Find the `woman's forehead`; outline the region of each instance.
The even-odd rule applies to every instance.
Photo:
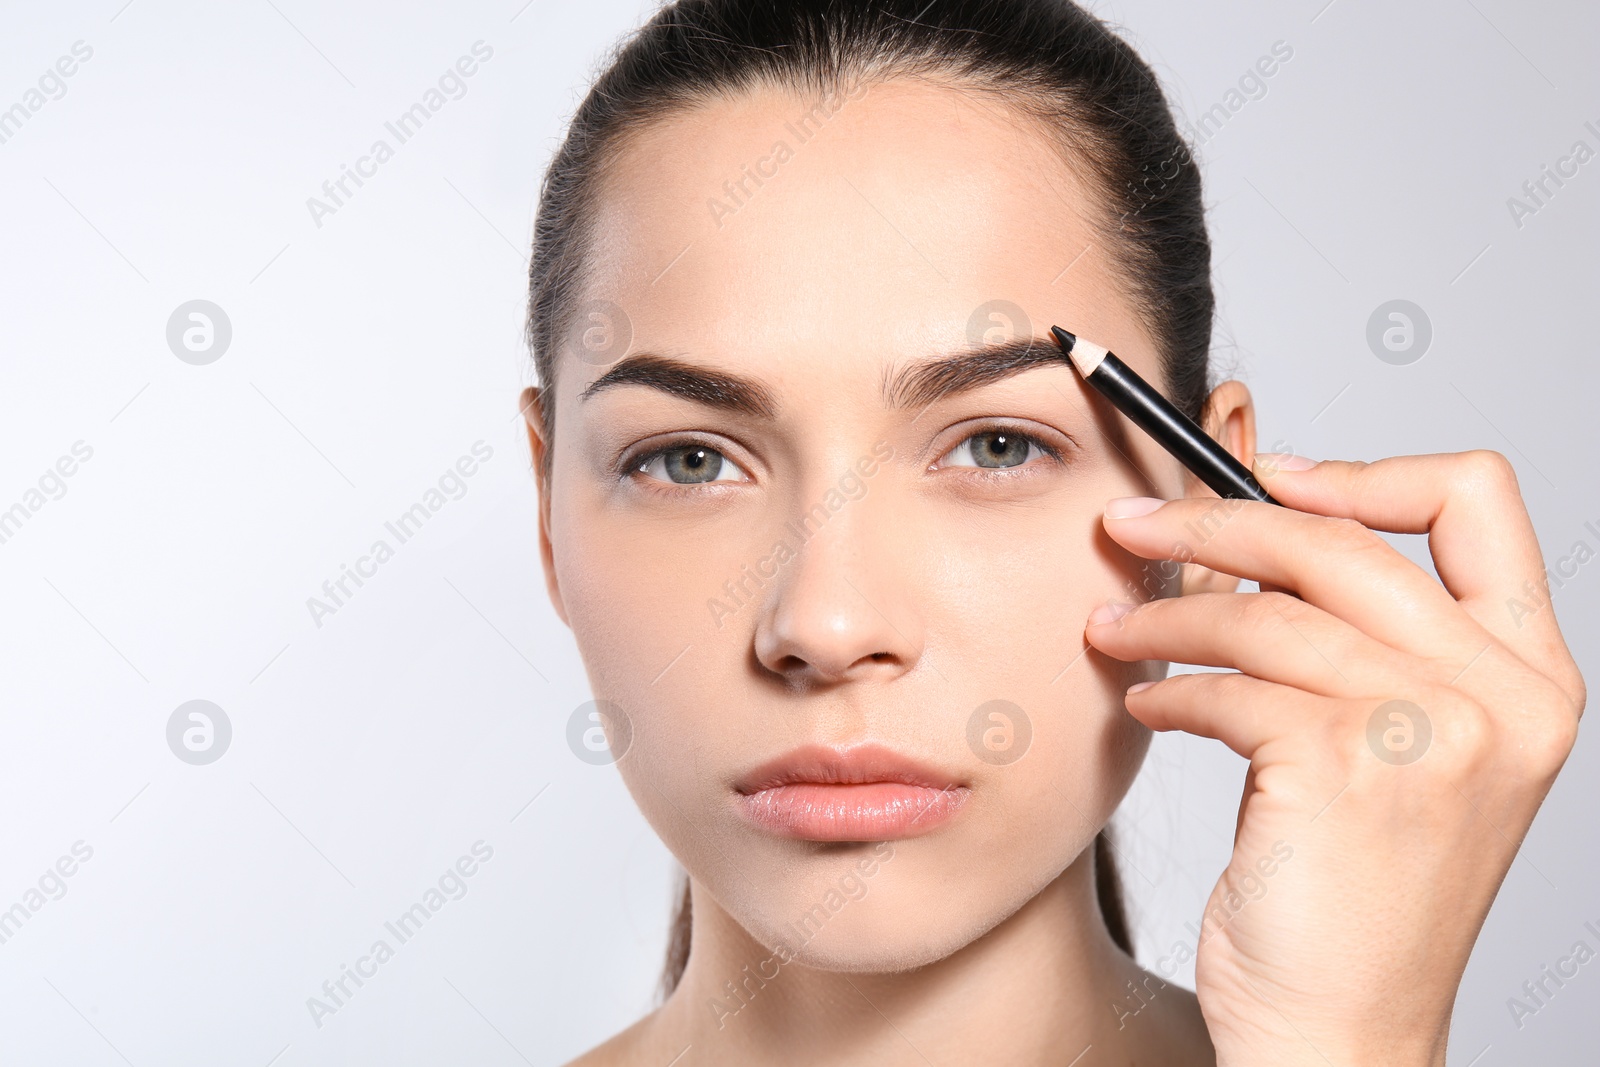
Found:
[[[597,204],[582,306],[604,304],[627,320],[628,333],[689,352],[712,350],[720,360],[745,360],[780,351],[839,352],[885,362],[930,349],[945,350],[974,339],[1047,334],[1051,320],[1072,319],[1072,329],[1092,337],[1125,334],[1133,313],[1092,219],[1100,207],[1042,128],[967,92],[909,80],[862,86],[855,98],[835,97],[831,114],[794,97],[769,92],[705,105],[667,118],[625,143]]]

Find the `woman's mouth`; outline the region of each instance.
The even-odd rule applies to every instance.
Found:
[[[953,817],[971,794],[970,786],[882,746],[870,744],[844,749],[806,745],[755,769],[736,784],[736,802],[743,816],[773,835],[816,841],[880,841],[911,837],[932,831]]]

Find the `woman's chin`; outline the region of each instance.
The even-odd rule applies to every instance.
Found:
[[[927,900],[891,900],[886,892],[877,899],[852,900],[834,913],[822,908],[792,917],[776,911],[738,917],[751,937],[765,946],[778,966],[797,965],[816,970],[853,973],[885,973],[906,971],[942,960],[980,937],[1006,917],[1005,912],[974,914],[930,907]]]
[[[936,962],[954,953],[977,936],[965,937],[946,931],[946,937],[930,938],[926,929],[892,929],[870,928],[860,931],[831,931],[821,934],[787,954],[788,966],[796,965],[815,970],[850,973],[890,973],[907,971]],[[780,941],[774,937],[773,950],[782,962],[785,953]]]

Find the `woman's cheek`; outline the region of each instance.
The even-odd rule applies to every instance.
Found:
[[[627,511],[639,507],[620,493],[569,494],[582,497],[562,513],[552,513],[552,536],[557,574],[566,613],[595,684],[619,693],[633,684],[636,674],[652,677],[705,630],[703,619],[709,574],[720,571],[717,550],[722,541],[715,536],[689,537],[678,524]]]
[[[628,747],[616,765],[645,818],[670,842],[682,837],[681,823],[715,773],[720,775],[738,754],[728,752],[749,716],[728,703],[738,679],[730,676],[744,661],[727,647],[732,625],[718,635],[707,607],[712,582],[739,554],[726,548],[726,538],[701,534],[687,540],[668,523],[620,520],[602,510],[608,502],[598,500],[593,514],[572,514],[569,528],[556,527],[556,562],[565,608],[595,697],[612,701],[627,719]]]
[[[966,546],[955,558],[942,599],[951,613],[938,628],[960,637],[956,668],[965,674],[953,688],[981,699],[999,698],[1014,703],[1031,730],[1030,748],[1017,759],[984,768],[998,840],[1014,848],[1013,830],[1047,842],[1036,857],[1046,868],[1069,861],[1120,801],[1135,776],[1149,745],[1149,731],[1123,709],[1122,693],[1129,683],[1151,675],[1150,669],[1109,659],[1086,645],[1082,632],[1088,615],[1100,602],[1126,594],[1134,559],[1103,534],[1098,496],[1081,492],[1074,506],[1008,515],[949,538]],[[997,550],[1008,544],[1019,546],[1018,551]]]

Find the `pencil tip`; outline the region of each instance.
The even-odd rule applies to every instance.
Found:
[[[1106,349],[1086,339],[1080,339],[1073,334],[1057,326],[1052,326],[1051,330],[1072,365],[1086,378],[1098,368],[1109,353]]]

